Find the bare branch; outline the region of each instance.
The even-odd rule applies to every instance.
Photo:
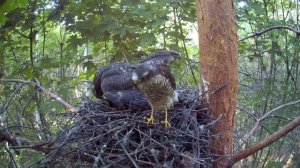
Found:
[[[28,84],[33,86],[37,88],[46,95],[52,98],[62,105],[63,106],[65,107],[68,112],[77,112],[77,110],[76,108],[65,101],[60,97],[57,95],[49,91],[43,87],[37,82],[28,81],[24,80],[16,79],[0,79],[0,82],[6,82],[21,83]]]
[[[275,133],[269,136],[252,146],[232,156],[228,162],[226,167],[228,168],[232,167],[235,163],[247,157],[264,148],[267,146],[283,137],[297,127],[300,126],[300,116],[297,117],[297,118],[290,122],[285,126],[279,130]]]
[[[17,32],[16,33],[27,39],[31,38],[30,37],[22,33],[18,30],[15,28],[13,29]]]
[[[253,127],[249,133],[245,135],[241,141],[241,143],[242,143],[246,142],[248,139],[255,131],[259,126],[262,121],[266,119],[269,115],[283,108],[294,105],[300,103],[300,100],[295,101],[291,102],[290,102],[279,106],[271,110],[262,116],[262,117],[258,119]],[[243,144],[239,144],[241,145]]]
[[[261,121],[265,119],[272,113],[279,110],[280,109],[290,106],[300,103],[300,100],[295,101],[291,102],[290,102],[279,106],[271,110],[265,114],[260,118]]]
[[[53,143],[51,141],[38,143],[33,142],[28,139],[27,138],[18,136],[12,132],[8,131],[10,130],[4,129],[1,125],[0,128],[0,142],[5,141],[6,141],[11,145],[13,149],[30,148],[34,150],[39,151],[44,153],[48,153],[51,151],[51,147]]]
[[[261,31],[252,32],[252,34],[251,35],[246,37],[239,40],[239,42],[243,41],[247,39],[255,37],[260,36],[265,33],[271,31],[275,30],[282,29],[288,30],[295,33],[298,37],[300,35],[300,31],[297,31],[297,30],[287,26],[272,26],[274,27],[270,27],[265,29]]]

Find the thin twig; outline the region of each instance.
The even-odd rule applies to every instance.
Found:
[[[265,33],[271,31],[275,30],[282,29],[288,30],[295,33],[298,37],[300,35],[300,31],[297,31],[297,30],[287,26],[272,26],[274,27],[270,27],[265,29],[261,31],[257,31],[252,33],[252,35],[246,37],[239,40],[239,42],[243,41],[247,39],[260,36]]]
[[[300,116],[298,116],[298,117],[279,130],[275,133],[271,135],[260,141],[254,145],[238,153],[233,155],[228,162],[226,167],[229,168],[230,168],[237,162],[264,148],[269,145],[283,137],[294,129],[300,126]]]
[[[60,97],[57,95],[49,91],[43,87],[38,83],[30,81],[23,80],[19,79],[0,79],[0,82],[8,82],[19,83],[28,84],[36,87],[46,95],[52,98],[62,105],[66,108],[68,112],[77,112],[78,110],[76,108],[65,101]]]
[[[120,142],[120,146],[121,146],[125,153],[128,157],[134,166],[135,168],[139,168],[139,166],[137,164],[128,152],[124,145],[121,143]]]
[[[300,100],[295,101],[291,102],[290,102],[279,106],[271,110],[262,116],[261,118],[257,119],[256,123],[255,124],[249,133],[245,135],[243,139],[242,138],[241,142],[240,146],[247,141],[250,136],[254,133],[259,126],[262,121],[266,119],[269,115],[283,108],[294,105],[300,103]]]

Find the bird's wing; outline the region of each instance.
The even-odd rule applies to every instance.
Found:
[[[167,79],[168,79],[173,89],[176,89],[176,82],[174,77],[169,66],[165,64],[159,64],[161,65],[157,65],[158,73],[159,73],[165,77]]]
[[[147,65],[144,67],[148,67],[153,70],[155,74],[159,73],[163,75],[164,77],[168,79],[174,89],[176,89],[176,84],[175,79],[168,65],[180,58],[181,54],[175,51],[171,50],[163,50],[152,53],[148,57],[141,61],[141,64]]]
[[[117,74],[103,78],[101,82],[101,87],[104,93],[109,92],[115,92],[121,90],[131,89],[135,88],[135,86],[131,78],[131,73],[126,73],[122,74]]]
[[[101,98],[103,96],[103,92],[101,87],[101,83],[102,79],[101,81],[102,69],[104,68],[99,68],[99,69],[96,73],[93,80],[93,87],[94,85],[93,90],[94,95],[98,98]]]
[[[115,92],[121,90],[127,89],[131,89],[135,87],[133,82],[131,79],[132,72],[135,67],[136,66],[128,64],[122,63],[117,63],[102,67],[101,67],[96,74],[93,81],[94,89],[93,88],[94,93],[97,98],[101,98],[106,92]]]
[[[145,64],[149,64],[147,63],[153,64],[157,64],[155,65],[162,64],[169,64],[175,61],[175,60],[180,58],[181,54],[175,51],[171,50],[162,50],[160,51],[159,51],[152,53],[145,58],[139,63]]]

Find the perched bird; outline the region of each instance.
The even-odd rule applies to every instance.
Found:
[[[137,89],[131,78],[132,74],[136,67],[137,66],[129,64],[121,63],[115,63],[107,66],[101,67],[95,75],[93,81],[94,86],[93,91],[96,97],[100,99],[104,98],[108,100],[119,108],[122,109],[130,108],[131,109],[151,109],[144,95],[141,91]]]
[[[176,91],[176,84],[175,79],[168,65],[180,57],[178,52],[170,50],[162,50],[150,54],[137,65],[122,63],[117,63],[101,67],[96,74],[93,81],[94,89],[93,88],[94,93],[97,98],[105,98],[118,107],[124,109],[128,107],[132,109],[152,109],[150,117],[147,123],[152,125],[154,122],[154,112],[165,110],[165,127],[170,127],[170,123],[168,121],[168,114],[167,110],[172,106],[174,102],[178,101],[178,96]]]
[[[147,99],[151,107],[151,112],[150,117],[147,122],[147,124],[153,124],[155,120],[154,117],[154,112],[159,111],[165,111],[165,117],[164,124],[166,128],[170,127],[170,124],[168,120],[168,109],[176,102],[178,102],[178,95],[176,91],[176,84],[175,79],[168,64],[172,63],[172,62],[181,57],[179,52],[173,51],[158,51],[158,52],[151,54],[138,65],[134,70],[132,74],[132,79],[138,88],[143,92]]]

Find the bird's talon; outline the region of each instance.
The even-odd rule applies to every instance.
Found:
[[[150,118],[147,119],[147,125],[152,124],[154,124],[154,120],[155,121],[153,116],[151,114]]]
[[[170,122],[169,122],[166,120],[161,122],[164,123],[165,127],[166,128],[170,128]]]

